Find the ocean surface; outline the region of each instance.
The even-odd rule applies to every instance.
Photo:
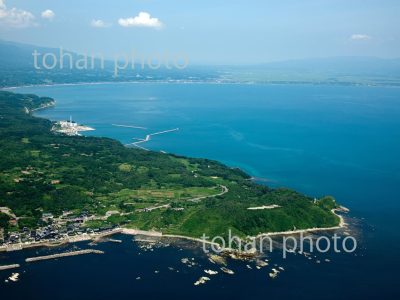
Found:
[[[180,130],[152,136],[150,141],[139,145],[151,150],[219,160],[230,166],[240,167],[264,184],[290,187],[314,197],[332,195],[342,204],[351,210],[349,216],[358,244],[357,252],[350,254],[337,254],[329,253],[308,259],[300,255],[291,255],[285,260],[277,254],[270,255],[271,265],[260,270],[247,268],[243,263],[231,262],[230,267],[235,270],[236,275],[218,274],[204,285],[195,287],[192,283],[205,274],[203,269],[216,269],[198,248],[172,246],[146,251],[141,250],[131,237],[122,236],[123,244],[101,243],[95,247],[106,251],[104,255],[83,256],[22,265],[21,281],[14,283],[4,283],[11,271],[0,271],[0,295],[6,298],[14,296],[18,299],[57,299],[163,298],[171,296],[195,299],[207,298],[234,299],[249,297],[292,299],[360,299],[372,298],[389,299],[399,297],[400,231],[400,89],[388,87],[301,85],[179,84],[173,83],[122,83],[114,84],[35,87],[20,88],[15,91],[53,97],[58,102],[54,108],[38,111],[35,115],[55,120],[70,119],[97,129],[84,134],[116,138],[126,145],[143,138],[148,134],[178,128]],[[37,249],[22,252],[0,253],[0,261],[14,262],[41,252],[56,250]],[[267,275],[275,264],[285,268],[274,281]],[[180,262],[183,257],[192,257],[200,264],[190,268]],[[88,247],[83,243],[71,247]]]

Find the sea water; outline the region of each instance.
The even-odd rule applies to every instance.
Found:
[[[287,260],[277,259],[276,263],[286,268],[275,281],[270,279],[267,270],[248,269],[242,264],[235,265],[236,276],[222,275],[199,287],[193,286],[193,282],[205,275],[200,268],[173,273],[166,267],[182,259],[181,251],[173,247],[163,248],[149,254],[147,260],[135,250],[135,244],[125,238],[124,243],[99,246],[107,248],[106,255],[77,257],[44,262],[26,266],[20,282],[11,284],[0,283],[0,293],[6,295],[40,295],[40,299],[51,299],[55,292],[66,299],[91,297],[95,299],[157,297],[176,295],[199,299],[203,297],[236,298],[247,296],[311,299],[366,298],[399,295],[398,276],[400,241],[399,229],[400,145],[400,89],[387,87],[316,85],[273,85],[142,83],[121,83],[115,84],[29,87],[16,89],[22,93],[32,93],[55,98],[57,103],[54,108],[38,111],[35,115],[53,120],[70,119],[97,129],[83,134],[115,138],[125,144],[134,143],[152,133],[178,128],[180,130],[152,136],[150,140],[139,145],[147,149],[218,160],[228,165],[241,168],[267,185],[290,187],[314,197],[333,194],[338,202],[351,209],[350,215],[357,224],[359,247],[356,253],[329,256],[330,263],[324,263],[324,257],[307,260],[302,256],[289,256]],[[197,250],[181,250],[188,251],[184,256],[194,256],[209,268],[207,259]],[[1,254],[4,260],[28,255],[25,251],[20,254]],[[148,274],[141,280],[134,279],[141,274]],[[163,269],[158,273],[153,273],[156,268]]]

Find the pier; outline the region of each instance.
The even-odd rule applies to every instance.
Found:
[[[47,260],[60,258],[74,256],[89,254],[104,254],[104,252],[99,250],[91,249],[85,249],[87,250],[83,250],[68,252],[57,254],[28,258],[24,261],[29,262],[33,262]]]

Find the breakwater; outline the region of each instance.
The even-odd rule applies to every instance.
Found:
[[[0,264],[0,271],[5,270],[13,269],[18,268],[21,266],[18,264],[12,264],[10,265],[3,265],[1,266]]]
[[[91,249],[85,249],[87,250],[83,250],[68,252],[56,254],[51,255],[43,256],[28,258],[24,261],[29,262],[34,262],[38,261],[54,259],[66,257],[81,255],[90,254],[104,254],[104,252],[99,250]]]

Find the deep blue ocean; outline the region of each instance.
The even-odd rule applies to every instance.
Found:
[[[63,299],[122,299],[163,298],[174,295],[178,298],[198,299],[212,295],[221,299],[257,298],[308,299],[390,299],[399,297],[400,237],[400,89],[387,87],[302,85],[180,84],[172,83],[122,83],[116,84],[34,87],[18,88],[17,92],[54,97],[57,102],[55,107],[37,112],[36,115],[54,120],[64,120],[72,116],[73,120],[97,129],[84,134],[116,138],[126,145],[151,133],[176,128],[180,130],[155,136],[148,142],[140,145],[148,149],[218,160],[230,166],[239,167],[268,185],[290,187],[314,197],[332,195],[342,204],[351,210],[350,216],[355,225],[359,246],[357,253],[330,255],[330,263],[319,263],[294,255],[285,260],[277,258],[275,262],[286,269],[275,281],[268,277],[268,269],[247,269],[244,264],[233,263],[232,268],[237,271],[235,276],[219,275],[203,286],[193,286],[205,267],[213,268],[200,251],[173,247],[161,248],[151,252],[141,253],[130,237],[123,237],[124,244],[103,243],[98,246],[106,251],[106,255],[78,257],[38,263],[24,266],[20,282],[4,284],[4,280],[11,272],[0,272],[0,295],[37,299]],[[0,254],[0,259],[11,262],[44,250],[30,250],[24,252]],[[180,263],[181,257],[195,257],[203,266],[189,269]],[[111,124],[142,127],[147,129],[115,126]],[[167,267],[173,267],[181,272],[170,271]]]

